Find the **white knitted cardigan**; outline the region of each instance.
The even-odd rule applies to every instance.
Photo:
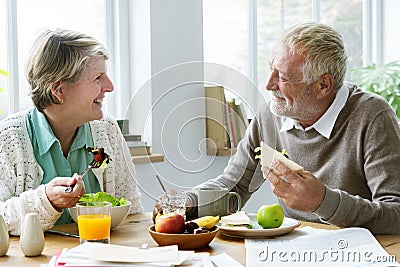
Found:
[[[62,214],[55,210],[45,194],[45,186],[40,184],[43,178],[43,172],[35,157],[26,126],[26,110],[12,115],[0,122],[0,214],[4,219],[11,235],[20,235],[22,221],[26,213],[34,212],[39,216],[43,230],[50,229]],[[134,166],[132,162],[129,150],[115,120],[106,115],[103,119],[90,122],[90,126],[95,147],[103,147],[112,160],[105,169],[93,171],[99,182],[102,190],[117,197],[123,197],[132,202],[129,214],[143,212]]]

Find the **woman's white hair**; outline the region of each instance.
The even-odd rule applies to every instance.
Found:
[[[31,53],[27,60],[26,75],[30,88],[30,95],[35,106],[41,111],[53,104],[59,104],[60,102],[51,92],[52,87],[56,82],[61,81],[72,83],[77,81],[85,68],[88,61],[95,56],[102,56],[107,60],[109,56],[108,52],[104,46],[94,38],[81,33],[62,29],[59,29],[54,31],[46,30],[41,33],[36,40],[32,48]]]

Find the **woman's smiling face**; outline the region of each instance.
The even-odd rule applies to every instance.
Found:
[[[102,104],[106,92],[112,92],[114,89],[113,85],[106,73],[107,69],[106,61],[103,56],[96,56],[88,61],[86,68],[82,73],[78,81],[73,83],[66,83],[62,84],[63,95],[64,95],[63,111],[72,115],[71,119],[76,121],[80,124],[95,120],[101,119],[103,117]]]

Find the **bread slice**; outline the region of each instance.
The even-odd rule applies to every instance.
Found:
[[[274,168],[272,166],[273,161],[276,159],[280,161],[286,165],[291,170],[296,172],[300,172],[304,171],[304,168],[298,164],[291,160],[287,158],[280,152],[268,146],[265,142],[261,141],[261,146],[256,148],[255,152],[261,151],[260,155],[257,155],[256,158],[259,158],[262,166],[266,166],[270,168],[276,174],[280,176],[281,176],[280,172]]]
[[[251,224],[251,219],[246,215],[244,211],[240,211],[233,214],[221,217],[220,222],[223,225],[247,225]]]

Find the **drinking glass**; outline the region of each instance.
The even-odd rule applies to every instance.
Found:
[[[108,202],[84,202],[82,203],[77,203],[76,206],[77,210],[78,230],[79,231],[80,243],[89,242],[110,243],[111,214],[111,208],[112,204]]]
[[[175,212],[180,214],[185,217],[186,207],[186,195],[185,191],[181,190],[168,190],[162,194],[162,204],[163,214],[166,214]]]

